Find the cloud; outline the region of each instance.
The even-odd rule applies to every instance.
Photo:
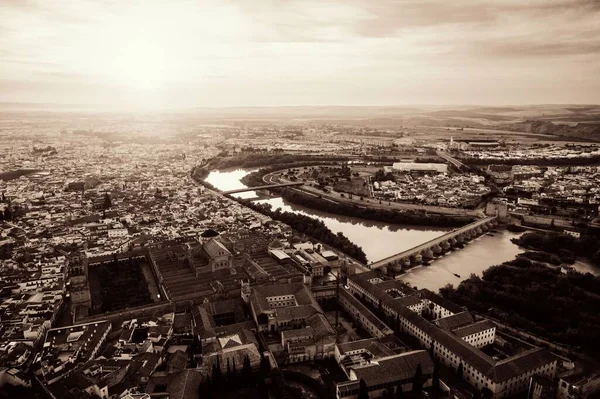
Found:
[[[0,0],[0,75],[10,82],[40,82],[40,87],[52,88],[63,87],[61,95],[68,96],[70,89],[79,96],[84,83],[146,90],[150,88],[168,91],[174,87],[186,86],[207,90],[207,97],[227,102],[227,96],[216,93],[228,84],[231,88],[230,96],[259,104],[268,102],[268,87],[273,91],[271,101],[311,101],[323,97],[330,103],[351,101],[351,94],[364,103],[395,102],[397,93],[413,96],[427,96],[439,103],[438,92],[450,99],[457,93],[464,97],[471,93],[479,98],[486,89],[495,90],[512,82],[515,90],[526,85],[537,90],[541,99],[548,92],[558,93],[570,77],[600,70],[600,1],[586,0],[343,0],[146,0],[137,2],[64,0]],[[570,95],[589,99],[599,82],[576,83]],[[8,88],[17,94],[20,85],[11,83]],[[514,92],[514,104],[523,97]],[[314,94],[301,92],[310,89]]]

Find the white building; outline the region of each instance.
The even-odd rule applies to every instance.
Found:
[[[445,163],[427,163],[405,162],[395,162],[392,167],[394,171],[405,172],[415,171],[422,172],[428,172],[447,173],[448,165]]]

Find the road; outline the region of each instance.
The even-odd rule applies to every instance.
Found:
[[[451,156],[447,153],[440,151],[436,151],[437,155],[445,160],[449,163],[456,167],[458,169],[467,168],[467,166],[461,162]]]

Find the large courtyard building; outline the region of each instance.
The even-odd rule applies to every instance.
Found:
[[[319,305],[307,286],[302,283],[292,283],[290,284],[265,284],[247,288],[243,293],[250,306],[252,314],[259,332],[270,334],[280,334],[281,339],[280,344],[285,355],[290,363],[334,356],[336,332],[329,323]]]
[[[423,350],[409,350],[405,347],[393,335],[382,338],[373,338],[344,343],[337,343],[335,351],[335,358],[348,379],[336,385],[336,398],[352,399],[357,398],[361,379],[365,383],[370,397],[375,398],[381,397],[385,391],[396,392],[400,386],[403,392],[408,392],[413,390],[417,378],[421,381],[417,382],[423,387],[431,386],[434,369],[434,363],[427,351]],[[420,366],[420,376],[417,370]]]
[[[476,321],[462,308],[432,292],[425,290],[417,291],[407,287],[399,281],[380,278],[375,271],[351,276],[348,281],[348,292],[372,307],[379,307],[388,319],[395,322],[395,328],[416,338],[422,347],[429,349],[442,364],[456,370],[460,370],[466,381],[478,390],[488,389],[497,398],[503,398],[527,391],[532,376],[543,376],[551,379],[555,377],[557,366],[557,358],[545,348],[533,348],[503,359],[496,360],[479,349],[494,342],[496,329],[495,325],[489,320]],[[405,305],[407,295],[414,297],[412,306]]]

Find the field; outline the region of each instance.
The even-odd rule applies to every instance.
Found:
[[[354,194],[360,196],[369,197],[370,195],[368,187],[364,178],[353,178],[349,181],[341,180],[334,185],[334,189],[339,192],[344,192]]]

